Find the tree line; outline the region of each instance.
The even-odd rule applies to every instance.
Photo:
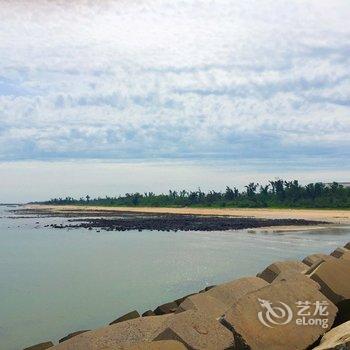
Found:
[[[46,204],[61,205],[84,205],[107,206],[127,206],[182,207],[186,206],[197,207],[231,207],[266,208],[270,207],[283,208],[350,208],[350,188],[342,186],[341,184],[334,182],[330,184],[319,183],[311,183],[303,186],[297,180],[289,181],[278,179],[263,185],[252,182],[245,186],[243,190],[239,190],[235,187],[226,187],[225,191],[215,191],[203,192],[200,188],[196,191],[191,191],[183,190],[179,191],[171,190],[168,193],[156,194],[152,192],[142,193],[128,193],[116,197],[92,198],[88,195],[84,198],[76,199],[71,197],[61,198],[55,198],[42,203]]]

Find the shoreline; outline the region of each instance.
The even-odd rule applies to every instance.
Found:
[[[20,209],[13,211],[17,214],[63,217],[69,220],[64,224],[51,224],[50,227],[58,229],[71,229],[80,228],[112,231],[145,230],[172,231],[223,231],[248,229],[250,233],[267,232],[276,233],[326,229],[338,224],[329,220],[329,216],[321,220],[312,212],[313,216],[309,217],[300,213],[291,215],[289,210],[287,216],[284,210],[256,210],[208,209],[186,208],[153,208],[107,207],[34,205],[25,205]]]
[[[321,221],[333,224],[338,224],[350,225],[350,210],[324,209],[282,209],[260,208],[196,208],[186,207],[182,208],[162,207],[107,207],[97,206],[53,205],[27,204],[22,206],[24,210],[33,211],[42,211],[43,213],[68,215],[71,214],[90,214],[95,213],[100,217],[102,213],[108,216],[121,213],[154,214],[198,215],[199,216],[225,216],[241,218],[274,219],[290,219],[316,221]]]

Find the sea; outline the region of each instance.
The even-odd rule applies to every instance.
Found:
[[[21,216],[13,213],[14,206],[0,206],[0,350],[18,350],[40,342],[50,340],[54,342],[73,331],[102,327],[123,314],[136,309],[141,313],[148,309],[152,309],[161,304],[200,290],[207,286],[225,282],[241,277],[254,275],[274,261],[289,259],[301,259],[312,253],[328,253],[350,241],[350,227],[344,226],[334,227],[324,230],[300,231],[285,233],[259,232],[254,234],[251,230],[202,232],[198,231],[189,232],[129,231],[122,232],[79,229],[56,229],[44,226],[54,223],[66,223],[67,219],[54,217]]]

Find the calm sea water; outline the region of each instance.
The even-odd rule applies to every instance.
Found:
[[[350,228],[344,227],[325,231],[299,232],[284,234],[249,233],[245,231],[205,232],[178,232],[174,233],[150,231],[108,232],[98,232],[81,229],[61,230],[42,227],[48,223],[65,221],[58,218],[9,218],[8,208],[0,206],[0,350],[16,350],[46,340],[56,340],[74,330],[95,328],[106,324],[122,314],[134,309],[143,311],[191,292],[197,291],[208,285],[231,280],[241,276],[254,275],[275,260],[292,258],[299,259],[311,253],[321,252],[328,253],[338,246],[350,241]]]

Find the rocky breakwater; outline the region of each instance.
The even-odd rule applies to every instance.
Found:
[[[75,332],[61,339],[61,343],[55,346],[49,341],[26,349],[78,350],[157,349],[181,350],[185,349],[290,350],[312,349],[317,350],[335,349],[340,350],[350,349],[350,242],[345,247],[337,248],[332,254],[313,254],[300,261],[284,261],[276,262],[268,266],[255,277],[246,277],[215,286],[208,287],[199,292],[159,306],[153,310],[145,311],[141,316],[137,311],[133,311],[116,319],[107,326],[91,331]]]

